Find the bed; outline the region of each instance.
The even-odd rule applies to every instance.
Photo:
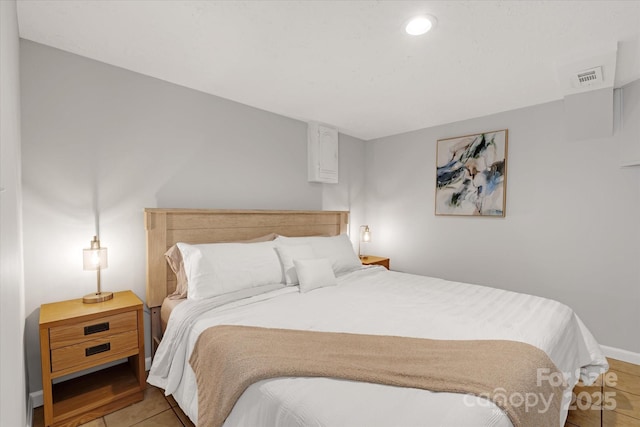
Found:
[[[523,343],[542,351],[562,374],[566,383],[556,424],[563,426],[571,396],[571,390],[580,377],[587,385],[608,368],[606,360],[593,336],[570,308],[552,300],[485,287],[389,271],[381,267],[362,267],[346,269],[335,274],[336,285],[301,292],[302,278],[299,286],[264,284],[196,300],[188,299],[174,302],[164,317],[171,316],[163,333],[162,302],[177,289],[177,279],[165,260],[165,252],[178,243],[198,244],[243,241],[274,233],[289,237],[322,236],[335,239],[347,231],[348,211],[238,211],[170,209],[145,209],[145,221],[147,236],[147,304],[151,309],[154,358],[148,381],[172,394],[184,412],[197,424],[199,415],[198,379],[190,363],[200,336],[213,329],[231,325],[249,328],[355,334],[359,337],[407,337],[436,342],[471,342],[486,341]],[[314,425],[377,426],[402,425],[515,426],[514,417],[481,393],[467,394],[325,377],[283,376],[262,379],[247,387],[224,417],[225,427],[248,425],[299,426]],[[515,371],[523,364],[521,360],[513,360],[509,367]]]

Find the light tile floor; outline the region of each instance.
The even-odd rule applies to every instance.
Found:
[[[175,401],[171,396],[165,397],[161,390],[148,384],[144,396],[144,400],[136,403],[80,426],[81,427],[178,427],[195,427],[193,424],[177,405]],[[33,427],[44,427],[44,422],[43,407],[34,409],[33,423]]]

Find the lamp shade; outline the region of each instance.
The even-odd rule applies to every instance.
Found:
[[[83,249],[83,266],[84,270],[97,270],[98,268],[103,269],[108,267],[107,252],[107,248],[100,248],[96,249]]]
[[[361,241],[364,242],[370,242],[371,240],[371,234],[370,230],[368,226],[364,226],[364,229],[361,235]]]
[[[100,242],[97,238],[95,235],[91,243],[91,247],[89,248],[83,249],[83,270],[94,270],[103,269],[108,267],[107,252],[107,248],[100,247]]]

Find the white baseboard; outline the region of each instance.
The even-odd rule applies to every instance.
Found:
[[[608,357],[633,364],[640,365],[640,353],[636,353],[629,351],[612,347],[601,345],[601,347],[606,357]]]
[[[38,391],[30,393],[29,396],[29,401],[31,406],[31,410],[38,407],[43,406],[43,392],[42,390],[38,390]]]
[[[33,409],[38,407],[43,406],[43,390],[39,390],[29,394],[29,399],[28,403],[31,407],[28,413],[29,414],[33,413]],[[145,371],[149,371],[152,361],[152,357],[146,357],[145,360]],[[28,422],[28,427],[30,427],[32,423]]]

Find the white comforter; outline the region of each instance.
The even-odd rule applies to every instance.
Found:
[[[154,359],[148,380],[151,384],[165,389],[166,394],[173,394],[183,410],[192,420],[197,421],[197,391],[194,374],[187,361],[199,334],[213,325],[230,324],[322,331],[340,331],[365,334],[396,335],[436,339],[501,339],[525,342],[544,350],[570,383],[559,425],[563,425],[571,389],[580,375],[587,383],[607,368],[607,362],[593,336],[570,308],[553,300],[486,287],[453,282],[427,277],[388,271],[380,267],[361,269],[338,278],[338,285],[302,293],[295,287],[247,290],[240,294],[224,296],[204,301],[185,301],[174,310],[164,337]],[[511,426],[509,419],[493,404],[483,399],[455,393],[435,393],[423,390],[321,378],[279,378],[258,382],[246,390],[225,422],[225,426],[419,426]]]

